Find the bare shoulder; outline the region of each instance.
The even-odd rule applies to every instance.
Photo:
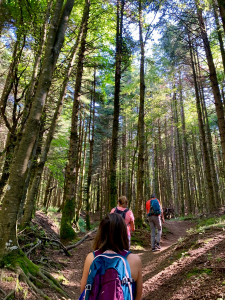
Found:
[[[86,260],[88,262],[92,262],[94,258],[94,256],[93,252],[91,252],[87,255]]]
[[[128,262],[132,262],[137,264],[141,264],[141,260],[139,256],[139,255],[131,253],[130,253],[127,258]]]

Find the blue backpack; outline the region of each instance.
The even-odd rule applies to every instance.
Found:
[[[131,277],[131,273],[129,264],[126,258],[130,252],[128,251],[122,251],[120,254],[116,253],[102,253],[98,250],[93,253],[95,257],[90,267],[89,273],[86,286],[82,296],[78,299],[87,300],[133,300],[132,287],[131,283],[135,281]]]
[[[158,200],[156,199],[152,199],[150,203],[150,209],[148,215],[149,216],[155,215],[157,216],[161,214],[161,208]]]

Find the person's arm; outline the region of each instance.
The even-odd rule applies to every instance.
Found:
[[[160,200],[159,202],[161,210],[161,217],[163,224],[165,222],[163,210]]]
[[[87,283],[88,274],[89,272],[90,266],[94,258],[94,256],[92,252],[88,254],[85,261],[84,265],[83,274],[82,276],[80,289],[81,293],[84,291],[86,283]]]
[[[142,277],[142,265],[140,257],[138,257],[139,259],[138,258],[137,263],[136,265],[138,269],[138,277],[136,281],[136,295],[135,300],[139,300],[141,299],[142,291],[143,278]]]
[[[130,226],[132,231],[135,231],[135,226],[134,221],[130,221]]]

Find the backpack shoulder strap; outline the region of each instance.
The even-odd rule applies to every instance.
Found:
[[[127,256],[132,252],[130,251],[124,250],[119,253],[119,254],[124,257],[127,258]]]
[[[98,250],[93,251],[94,258],[95,257],[96,257],[101,254],[103,253],[98,249]]]

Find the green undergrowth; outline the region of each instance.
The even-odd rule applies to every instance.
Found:
[[[197,277],[203,274],[207,274],[208,275],[212,273],[212,269],[208,268],[201,269],[197,268],[195,268],[192,270],[187,274],[186,275],[187,278],[190,278],[194,276],[198,276]]]
[[[150,230],[146,229],[136,229],[133,233],[132,231],[131,238],[131,245],[136,246],[144,247],[148,247],[150,244]]]
[[[197,219],[195,215],[189,214],[188,215],[182,216],[181,216],[174,218],[170,219],[170,221],[191,221],[189,220],[193,221],[191,220],[195,221]]]
[[[197,225],[189,230],[188,231],[189,234],[203,233],[207,230],[214,229],[225,229],[225,215],[223,215],[219,217],[206,218],[204,219],[197,219]]]

